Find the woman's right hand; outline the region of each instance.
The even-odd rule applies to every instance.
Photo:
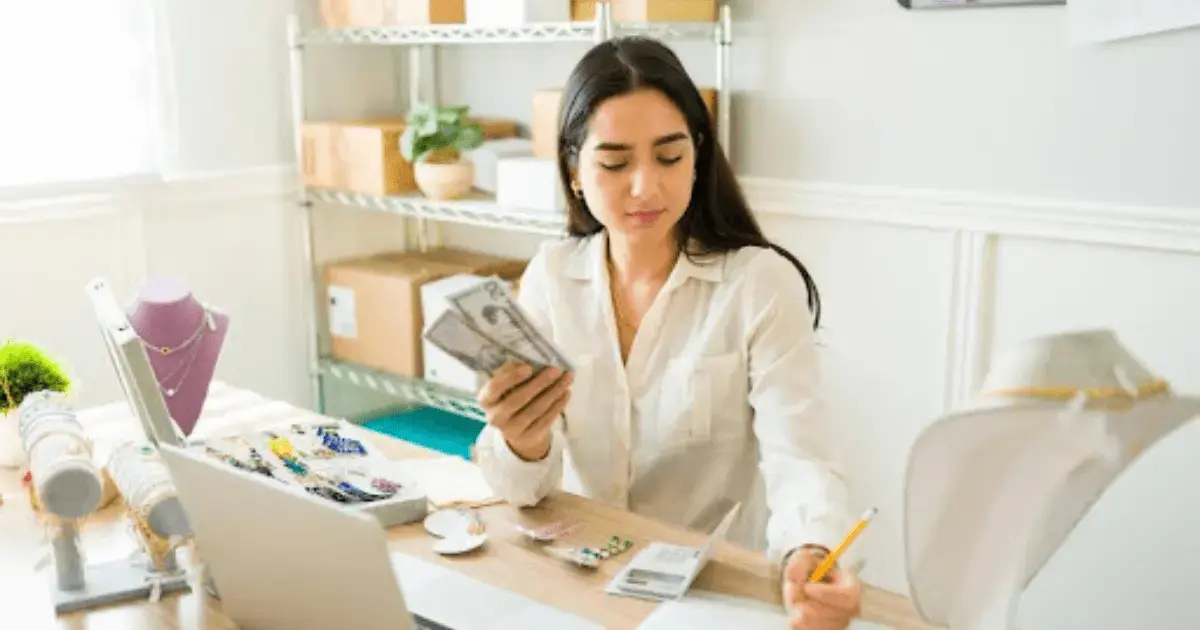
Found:
[[[488,423],[500,431],[512,451],[525,461],[537,461],[547,456],[551,443],[551,429],[555,420],[563,413],[570,398],[570,388],[574,374],[555,367],[548,367],[535,374],[532,366],[510,362],[495,372],[479,392],[478,402],[486,414]]]

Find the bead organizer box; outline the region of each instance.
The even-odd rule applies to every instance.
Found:
[[[427,515],[427,497],[415,481],[401,477],[389,460],[370,451],[362,440],[352,437],[355,429],[346,423],[331,420],[326,422],[295,423],[211,438],[192,444],[191,448],[242,470],[263,475],[286,484],[300,492],[305,492],[375,516],[384,527],[420,521]]]

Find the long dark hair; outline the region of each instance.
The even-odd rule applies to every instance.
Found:
[[[604,228],[581,199],[571,193],[571,169],[576,166],[580,149],[587,135],[590,116],[605,100],[644,88],[653,88],[671,100],[684,116],[695,143],[696,159],[696,176],[689,205],[680,219],[675,234],[680,251],[690,259],[732,251],[749,246],[770,248],[791,262],[799,272],[806,286],[815,329],[820,323],[821,301],[815,281],[805,266],[787,250],[767,240],[746,201],[732,169],[717,139],[714,121],[698,89],[673,51],[657,40],[638,35],[607,40],[589,50],[572,70],[564,89],[559,113],[558,162],[561,183],[567,193],[567,229],[570,236],[583,237],[599,233]]]

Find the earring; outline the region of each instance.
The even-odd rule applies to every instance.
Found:
[[[583,192],[581,188],[577,185],[572,185],[572,192],[577,199],[583,199]]]

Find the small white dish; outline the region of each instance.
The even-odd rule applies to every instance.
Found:
[[[430,535],[444,539],[468,534],[474,523],[469,515],[458,509],[448,509],[431,512],[423,521],[424,528]]]
[[[459,534],[443,538],[435,543],[433,547],[434,551],[443,555],[456,555],[470,552],[484,545],[488,538],[486,534],[473,535],[464,533]]]

